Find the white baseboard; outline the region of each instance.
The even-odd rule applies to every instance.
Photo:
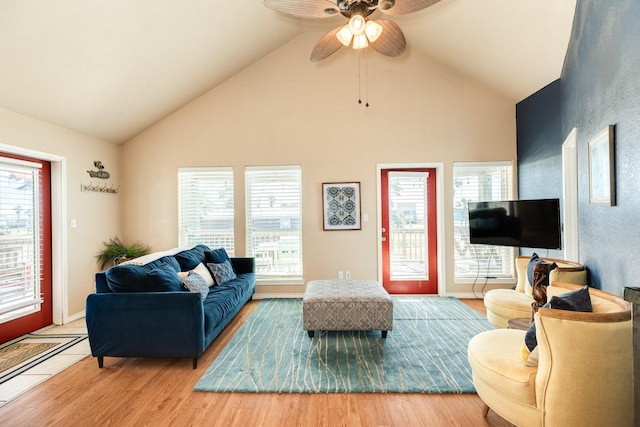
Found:
[[[253,295],[253,299],[256,300],[266,299],[273,298],[300,298],[300,299],[305,295],[302,293],[256,293]]]
[[[304,293],[254,293],[253,299],[257,300],[273,298],[302,298],[304,295]],[[458,298],[471,299],[483,299],[483,296],[479,293],[474,294],[472,293],[450,293],[442,296],[449,296]],[[410,294],[409,294],[396,294],[391,297],[421,297],[440,296],[438,295]]]
[[[81,319],[85,317],[85,311],[83,311],[70,316],[69,316],[65,319],[64,320],[64,324],[70,323],[76,320]]]

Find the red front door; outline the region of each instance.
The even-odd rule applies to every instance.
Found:
[[[388,292],[394,294],[438,294],[438,270],[436,200],[436,170],[431,168],[419,169],[381,169],[381,201],[382,265],[383,285]]]
[[[0,153],[0,343],[39,329],[52,324],[51,237],[50,165],[48,162]]]

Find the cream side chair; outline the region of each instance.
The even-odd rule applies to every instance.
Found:
[[[498,329],[478,334],[468,343],[468,355],[476,391],[485,404],[485,417],[489,408],[508,421],[522,427],[535,426],[556,427],[587,426],[633,426],[634,419],[633,394],[631,304],[620,297],[598,290],[589,288],[594,313],[584,313],[545,308],[541,308],[535,316],[539,354],[538,367],[527,367],[522,363],[521,351],[526,331],[511,329]],[[554,282],[551,296],[578,289],[582,286],[566,283]]]
[[[518,318],[531,318],[531,305],[533,301],[532,287],[527,278],[527,267],[531,256],[516,256],[515,265],[517,276],[516,289],[495,289],[488,291],[484,297],[484,303],[487,310],[487,318],[491,324],[499,328],[507,328],[509,319]],[[583,285],[587,284],[587,271],[583,265],[571,261],[549,258],[540,258],[549,263],[555,262],[559,267],[551,271],[549,280],[551,284],[556,281]],[[547,290],[550,299],[551,291]]]

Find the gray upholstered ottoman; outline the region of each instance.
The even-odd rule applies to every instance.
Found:
[[[307,283],[302,305],[303,309],[303,329],[307,330],[310,337],[314,336],[315,330],[342,331],[358,331],[381,330],[382,338],[386,338],[387,332],[393,329],[393,303],[391,297],[378,281],[366,280],[316,280]]]

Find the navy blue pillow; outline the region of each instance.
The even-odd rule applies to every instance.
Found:
[[[207,246],[203,245],[196,245],[195,247],[187,250],[182,251],[174,255],[174,257],[177,261],[179,265],[181,271],[190,271],[194,269],[198,264],[205,262],[205,253],[210,250]]]
[[[171,257],[163,257],[154,261],[144,265],[121,264],[107,270],[105,274],[107,281],[107,285],[112,292],[157,292],[182,291],[182,282],[178,276],[177,272],[181,270],[177,262]]]
[[[553,296],[550,301],[543,305],[544,308],[550,308],[580,312],[592,312],[593,310],[589,293],[588,286],[584,286],[583,288],[565,293],[558,296]],[[529,328],[525,336],[525,344],[530,352],[537,346],[537,342],[535,322],[533,322]]]
[[[223,263],[226,261],[231,261],[225,249],[221,247],[222,248],[207,251],[205,254],[206,259],[206,263],[217,263],[215,264]]]

